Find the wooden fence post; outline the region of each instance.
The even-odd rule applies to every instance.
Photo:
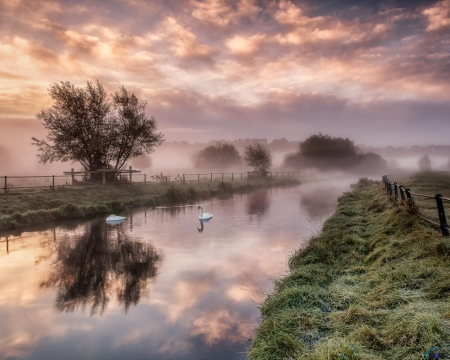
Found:
[[[74,168],[71,168],[71,173],[72,185],[74,185],[74,176],[75,178],[74,172]]]
[[[146,184],[146,174],[144,174],[144,184]]]
[[[52,188],[54,191],[55,187],[55,175],[52,175]]]
[[[183,183],[185,183],[185,174],[183,174]]]
[[[440,228],[443,236],[446,237],[450,237],[449,226],[447,223],[441,194],[436,194],[434,198],[435,198],[440,222]]]
[[[400,185],[399,190],[400,188],[400,193],[402,202],[406,201],[405,200],[405,194],[403,185]]]
[[[129,178],[131,184],[132,182],[132,166],[129,166]]]

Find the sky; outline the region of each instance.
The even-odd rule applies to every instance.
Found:
[[[390,0],[386,1],[326,0],[305,1],[285,0],[167,0],[53,1],[0,0],[0,140],[20,139],[23,143],[31,143],[31,137],[46,134],[34,115],[52,105],[48,90],[51,84],[66,81],[83,88],[87,82],[100,81],[110,94],[123,86],[148,102],[146,113],[158,120],[158,126],[167,141],[205,142],[216,139],[261,138],[300,141],[317,132],[349,138],[357,143],[374,146],[448,144],[450,127],[450,1]]]

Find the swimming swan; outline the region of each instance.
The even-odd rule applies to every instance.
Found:
[[[200,220],[205,220],[210,219],[214,216],[212,215],[214,214],[204,213],[203,207],[202,206],[198,206],[198,209],[201,209],[201,213],[199,217]]]
[[[110,215],[110,217],[109,215],[107,219],[106,217],[106,222],[117,222],[122,221],[126,219],[126,217],[118,216],[114,215]]]

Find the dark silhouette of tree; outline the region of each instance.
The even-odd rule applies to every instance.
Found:
[[[319,133],[311,136],[300,144],[300,153],[286,155],[283,162],[285,166],[304,169],[309,168],[314,168],[324,170],[329,170],[338,169],[367,174],[367,173],[376,174],[387,170],[387,162],[379,155],[371,152],[363,154],[358,154],[358,149],[351,140],[338,137],[333,137]]]
[[[357,149],[352,141],[347,138],[345,139],[338,137],[333,137],[319,133],[320,134],[313,135],[308,138],[300,144],[300,148],[301,152],[304,156],[311,157],[323,157],[346,158],[358,155],[357,154]]]
[[[245,154],[244,159],[247,165],[252,167],[258,172],[265,175],[267,171],[272,165],[272,160],[270,152],[267,148],[259,143],[254,145],[250,145],[245,148]]]
[[[119,170],[132,158],[143,156],[152,152],[154,148],[162,143],[163,135],[157,132],[157,121],[152,117],[148,118],[145,113],[146,102],[138,99],[135,94],[128,91],[123,87],[109,99],[102,85],[97,81],[96,86],[88,82],[86,89],[77,88],[68,82],[63,82],[59,85],[55,83],[50,86],[49,93],[54,102],[53,107],[41,111],[36,117],[48,131],[46,140],[39,140],[33,137],[34,143],[38,148],[38,157],[42,163],[61,161],[79,162],[86,170],[93,171],[100,169],[112,169]]]
[[[41,287],[57,287],[57,294],[55,306],[58,311],[73,311],[79,307],[83,309],[90,307],[91,314],[103,314],[112,295],[116,294],[118,302],[124,306],[126,312],[131,305],[137,305],[141,297],[146,291],[147,281],[157,275],[157,267],[161,260],[161,255],[150,245],[132,241],[117,227],[110,230],[104,221],[89,224],[84,234],[74,239],[62,240],[57,247],[57,255],[52,271],[47,279],[41,283]]]
[[[195,168],[209,168],[224,169],[228,168],[232,166],[238,166],[242,164],[242,158],[234,145],[223,142],[217,142],[216,145],[206,147],[206,148],[200,151],[195,162]]]
[[[269,195],[267,191],[258,191],[248,195],[247,211],[249,215],[251,215],[256,216],[254,215],[260,216],[264,215],[266,213],[270,206],[270,202]]]
[[[418,161],[419,170],[422,171],[430,171],[431,169],[431,162],[428,156],[429,155],[423,155]]]

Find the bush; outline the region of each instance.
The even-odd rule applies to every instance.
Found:
[[[224,169],[228,168],[232,166],[238,166],[242,164],[242,158],[236,148],[233,144],[228,144],[224,142],[217,142],[216,145],[207,147],[199,153],[195,162],[195,168],[207,168]]]

